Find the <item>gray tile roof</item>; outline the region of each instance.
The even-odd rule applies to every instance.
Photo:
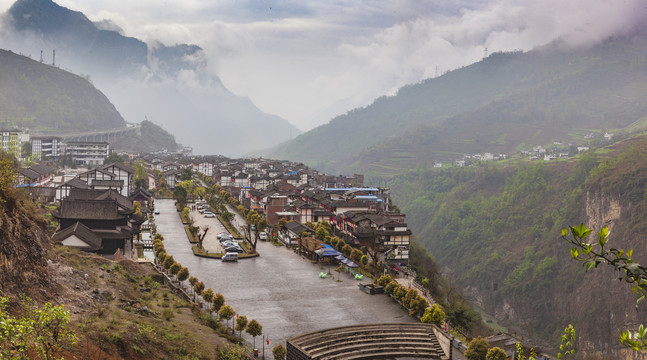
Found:
[[[68,227],[55,233],[52,237],[53,241],[61,242],[73,235],[74,235],[83,241],[88,244],[88,248],[84,248],[84,250],[89,250],[94,251],[98,250],[102,248],[102,239],[90,229],[86,226],[79,222],[76,222],[75,224]]]

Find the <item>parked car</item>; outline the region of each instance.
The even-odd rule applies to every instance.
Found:
[[[256,231],[256,227],[255,224],[251,224],[251,229],[252,231]]]
[[[236,252],[228,252],[220,259],[224,262],[229,262],[229,261],[233,262],[237,262],[238,260],[238,253]]]
[[[205,212],[204,215],[205,218],[214,218],[217,216],[214,213],[210,212]]]
[[[227,253],[232,252],[241,253],[245,251],[240,247],[238,246],[228,246],[230,247],[226,247],[225,250]]]
[[[234,241],[230,240],[225,240],[227,241],[222,241],[221,244],[226,247],[229,246],[237,246],[239,247],[240,245]]]
[[[232,234],[231,234],[227,232],[222,232],[218,234],[217,233],[217,238],[220,239],[223,237],[228,237],[233,238]]]
[[[259,238],[262,240],[267,240],[268,237],[266,232],[262,232],[259,234]]]
[[[160,210],[154,210],[154,215],[159,215],[160,214]]]

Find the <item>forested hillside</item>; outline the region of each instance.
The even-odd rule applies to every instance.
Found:
[[[123,138],[119,139],[113,143],[111,145],[114,150],[135,152],[152,152],[164,149],[171,151],[176,151],[179,147],[175,140],[174,136],[152,122],[147,120],[140,122],[141,130],[140,129],[141,135],[130,134]]]
[[[542,337],[548,345],[557,346],[562,331],[571,322],[578,330],[580,350],[595,349],[606,353],[620,350],[617,338],[620,329],[629,328],[642,321],[647,313],[645,306],[635,311],[635,296],[625,284],[619,283],[611,270],[602,268],[586,274],[580,265],[571,260],[568,246],[560,237],[560,228],[583,223],[596,230],[607,224],[612,230],[612,247],[634,248],[639,262],[647,259],[646,243],[647,217],[647,135],[620,142],[612,147],[585,154],[576,159],[550,163],[521,161],[516,166],[499,167],[486,163],[478,167],[431,169],[422,167],[395,178],[390,183],[394,200],[408,216],[408,223],[420,241],[432,252],[442,270],[456,279],[476,303],[525,334]]]
[[[45,133],[75,132],[125,127],[125,121],[110,101],[86,79],[49,65],[42,64],[23,56],[15,54],[10,51],[0,50],[0,119],[5,127],[18,127],[29,128],[32,132]]]
[[[642,35],[608,40],[590,49],[565,49],[558,42],[529,52],[495,53],[479,62],[435,78],[402,88],[395,96],[378,98],[371,106],[351,111],[270,151],[272,157],[305,162],[332,173],[345,172],[362,172],[371,177],[389,177],[419,164],[454,161],[466,153],[510,153],[555,141],[581,143],[588,132],[618,131],[632,125],[642,127],[647,109],[647,42]]]

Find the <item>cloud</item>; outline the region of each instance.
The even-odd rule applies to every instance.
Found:
[[[179,2],[104,0],[57,0],[59,4],[85,13],[93,21],[108,19],[123,29],[124,33],[151,42],[157,40],[169,45],[177,43],[195,43],[204,49],[210,72],[220,77],[227,88],[240,95],[247,96],[264,111],[284,117],[303,129],[308,129],[352,108],[367,105],[376,97],[395,93],[398,88],[480,60],[488,52],[532,49],[558,39],[567,46],[588,46],[611,36],[627,34],[644,23],[647,11],[643,0],[406,0],[346,0],[324,1],[302,0],[188,0]],[[196,80],[185,73],[185,83],[190,84]],[[9,0],[0,0],[0,6],[9,6]]]

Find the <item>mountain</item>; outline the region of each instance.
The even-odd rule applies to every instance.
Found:
[[[114,106],[104,94],[98,90],[85,78],[8,51],[0,50],[0,126],[6,128],[28,128],[32,134],[48,134],[55,135],[88,131],[106,130],[126,127],[126,123]],[[127,139],[122,139],[112,145],[114,149],[130,151],[153,151],[165,149],[172,151],[177,150],[178,146],[173,137],[161,128],[149,121],[143,121],[141,125],[140,135],[130,134]]]
[[[0,50],[0,117],[8,127],[15,126],[25,127],[35,132],[43,133],[52,132],[74,132],[118,128],[127,126],[124,119],[103,93],[98,90],[84,78],[49,65],[45,65],[10,51]]]
[[[180,142],[193,146],[195,153],[239,155],[255,149],[271,147],[301,132],[283,118],[263,113],[249,99],[232,94],[221,82],[216,75],[209,73],[206,57],[199,46],[188,44],[169,46],[157,42],[148,44],[138,39],[125,36],[122,29],[108,21],[91,22],[84,14],[60,6],[50,0],[17,0],[4,16],[4,33],[0,38],[0,45],[18,52],[29,54],[43,54],[47,61],[83,74],[105,92],[129,122],[138,122],[147,118],[174,134]]]
[[[477,63],[447,73],[442,76],[401,88],[395,96],[378,98],[367,107],[350,111],[313,130],[263,153],[269,157],[301,161],[333,173],[365,172],[369,177],[390,177],[414,166],[439,162],[450,162],[470,153],[512,153],[538,145],[551,144],[555,141],[581,143],[589,132],[619,131],[633,125],[641,125],[647,113],[647,39],[641,31],[632,36],[609,39],[591,48],[569,49],[558,42],[527,52],[495,53]]]
[[[472,301],[496,317],[501,324],[547,348],[556,349],[564,330],[570,323],[576,328],[578,356],[597,352],[611,359],[638,359],[631,350],[622,347],[618,341],[620,329],[636,330],[646,317],[647,307],[642,303],[636,306],[637,297],[627,283],[617,281],[621,274],[606,263],[586,273],[582,264],[571,259],[570,245],[560,238],[562,228],[583,223],[593,230],[589,242],[597,242],[596,232],[607,225],[612,233],[606,248],[634,249],[634,260],[642,265],[646,261],[647,201],[644,190],[647,183],[647,135],[639,135],[570,159],[557,162],[534,162],[522,161],[504,166],[488,164],[477,167],[418,168],[395,177],[388,183],[394,200],[407,215],[407,222],[416,236],[433,255],[443,273],[448,274]]]

